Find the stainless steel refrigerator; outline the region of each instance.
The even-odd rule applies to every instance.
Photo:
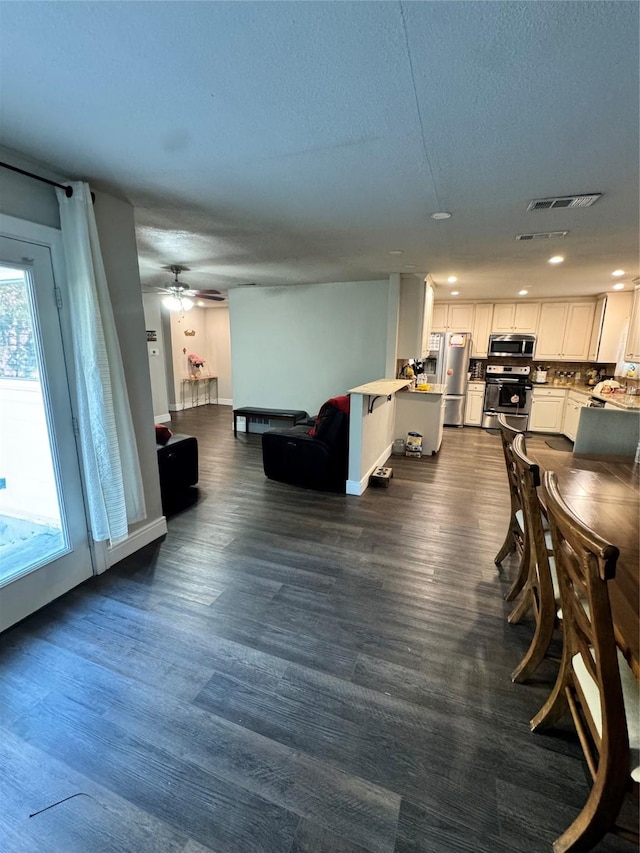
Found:
[[[445,413],[444,424],[448,426],[464,426],[464,414],[471,346],[471,335],[468,331],[458,333],[434,333],[430,335],[429,342],[430,346],[429,359],[435,359],[435,384],[445,385]]]

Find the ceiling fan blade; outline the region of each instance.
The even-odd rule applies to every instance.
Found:
[[[220,291],[211,289],[213,290],[195,290],[188,292],[194,297],[200,299],[207,299],[215,301],[225,301],[226,297],[222,295]]]

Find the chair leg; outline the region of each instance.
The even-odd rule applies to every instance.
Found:
[[[566,688],[566,673],[567,665],[565,662],[565,652],[563,649],[563,657],[553,690],[544,704],[535,716],[531,719],[530,724],[531,730],[534,732],[542,731],[553,724],[567,711],[569,706],[565,690]]]
[[[500,565],[505,558],[511,553],[516,550],[516,544],[513,532],[513,525],[510,523],[504,542],[494,560],[495,565]]]
[[[527,589],[519,601],[508,615],[507,620],[509,624],[518,624],[523,617],[531,610],[533,603],[532,595],[530,589]]]
[[[546,655],[553,636],[555,620],[544,616],[539,615],[536,621],[536,627],[532,641],[530,646],[520,663],[513,672],[511,677],[513,683],[521,683],[527,680],[536,670]]]
[[[526,542],[523,550],[517,574],[509,589],[504,597],[505,601],[513,601],[519,594],[525,585],[529,572],[529,552],[528,543]]]
[[[579,815],[570,826],[553,844],[554,853],[588,853],[614,825],[623,803],[628,775],[626,767],[614,767],[613,762],[609,768],[604,767],[605,757],[601,756],[597,774],[592,789],[585,805]]]

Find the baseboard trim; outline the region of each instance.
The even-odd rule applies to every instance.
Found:
[[[382,453],[374,464],[360,481],[348,480],[346,482],[346,494],[358,496],[362,495],[366,490],[368,488],[370,476],[377,467],[381,467],[391,454],[392,444],[390,444]]]
[[[105,570],[109,568],[167,533],[167,525],[165,516],[161,516],[133,533],[124,541],[111,548],[107,548]]]
[[[163,424],[171,420],[171,416],[169,412],[159,415],[154,415],[154,422],[157,424]]]
[[[232,406],[233,405],[233,401],[230,397],[229,399],[225,398],[220,398],[217,400],[217,404],[220,405]]]

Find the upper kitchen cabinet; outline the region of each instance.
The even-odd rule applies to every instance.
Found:
[[[492,328],[493,333],[536,333],[540,304],[532,302],[514,302],[512,303],[496,303],[494,306]]]
[[[396,358],[401,359],[419,358],[427,355],[429,350],[428,343],[429,335],[432,329],[432,314],[434,306],[433,299],[434,291],[429,278],[423,279],[416,276],[401,276],[400,289],[398,333],[398,340]]]
[[[625,350],[625,359],[632,362],[640,362],[640,284],[634,288],[633,299],[629,324],[629,328]]]
[[[492,324],[494,305],[490,303],[476,303],[473,324],[471,329],[472,333],[472,345],[471,358],[486,358],[488,354],[488,344],[489,338],[492,328]]]
[[[605,363],[616,363],[621,355],[625,331],[628,327],[632,307],[633,297],[631,292],[621,293],[602,294],[597,300],[588,356],[589,360]]]
[[[472,332],[474,319],[474,303],[435,303],[433,307],[433,316],[432,320],[431,331],[436,332]]]
[[[595,304],[591,302],[550,302],[541,304],[535,352],[535,360],[553,359],[558,360],[580,361],[588,359],[595,308]]]

